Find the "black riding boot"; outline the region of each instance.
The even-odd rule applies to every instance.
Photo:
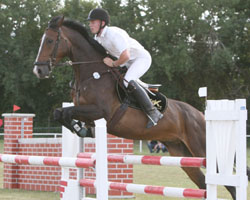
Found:
[[[147,128],[151,128],[153,126],[157,125],[157,123],[163,116],[153,105],[145,90],[135,81],[133,80],[132,79],[129,83],[128,88],[129,90],[138,102],[142,108],[146,113],[149,119],[149,121],[147,125]]]

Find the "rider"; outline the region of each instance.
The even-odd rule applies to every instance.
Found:
[[[112,67],[122,66],[126,65],[128,69],[125,75],[125,79],[124,84],[129,90],[139,103],[142,108],[146,113],[149,119],[147,126],[149,128],[157,124],[157,123],[163,116],[153,105],[150,99],[145,91],[136,81],[147,72],[151,64],[151,56],[147,50],[137,41],[129,36],[126,31],[120,28],[112,26],[108,26],[109,22],[109,15],[107,11],[101,8],[97,8],[92,10],[91,10],[88,16],[89,26],[92,33],[95,34],[95,39],[107,50],[109,54],[118,59],[117,60],[113,60],[109,57],[104,58],[104,62],[107,66]]]

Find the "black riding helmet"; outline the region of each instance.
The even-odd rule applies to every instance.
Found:
[[[108,25],[110,20],[109,14],[108,13],[105,9],[99,8],[95,8],[97,9],[94,9],[90,11],[87,19],[88,21],[90,20],[94,20],[98,19],[105,22],[105,25]]]

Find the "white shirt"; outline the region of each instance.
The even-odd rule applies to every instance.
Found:
[[[126,31],[120,28],[116,27],[111,27],[105,26],[100,36],[95,35],[95,39],[107,50],[109,54],[117,58],[119,58],[121,54],[124,50],[128,49],[130,54],[130,61],[138,57],[142,57],[145,55],[145,51],[146,51],[142,45],[137,41],[129,36]]]

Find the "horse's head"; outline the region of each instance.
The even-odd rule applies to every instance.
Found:
[[[34,68],[33,71],[35,75],[39,78],[48,78],[50,73],[51,73],[52,69],[61,58],[64,57],[67,52],[68,48],[67,40],[66,40],[62,34],[61,27],[63,23],[64,19],[64,17],[59,16],[61,17],[55,17],[49,22],[49,26],[48,27],[45,31],[42,37],[39,49],[36,60],[34,64]]]

